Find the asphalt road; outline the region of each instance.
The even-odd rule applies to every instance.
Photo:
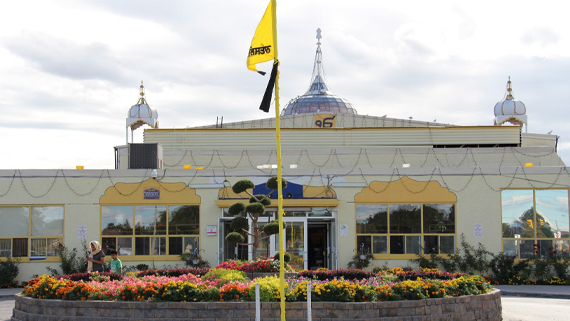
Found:
[[[512,297],[504,296],[502,298],[503,320],[506,321],[565,321],[570,320],[570,300],[560,299],[539,298],[517,297]],[[12,309],[14,308],[15,300],[0,300],[0,320],[10,320],[12,315]]]
[[[502,303],[503,319],[505,321],[565,321],[570,320],[570,300],[564,299],[536,298],[526,297],[503,296],[501,299]]]

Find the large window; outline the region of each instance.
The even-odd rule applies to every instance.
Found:
[[[549,190],[503,190],[501,194],[502,208],[502,224],[503,252],[521,258],[529,258],[536,254],[544,256],[569,250],[570,242],[568,189],[551,189]]]
[[[31,260],[40,259],[51,256],[57,256],[56,250],[63,244],[63,230],[64,206],[2,206],[0,209],[0,234],[0,256],[27,257]]]
[[[103,246],[107,253],[114,249],[118,251],[120,255],[134,255],[141,256],[156,255],[160,256],[167,255],[178,255],[198,249],[199,241],[199,205],[142,205],[140,206],[101,206],[101,213],[102,238]]]
[[[357,204],[356,209],[356,219],[357,249],[361,248],[363,244],[365,249],[373,254],[412,254],[425,253],[450,254],[455,252],[455,204]]]

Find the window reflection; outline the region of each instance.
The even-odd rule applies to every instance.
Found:
[[[4,237],[17,236],[28,236],[29,232],[29,207],[0,207],[0,220],[2,223],[0,226],[0,235]]]
[[[423,221],[424,233],[455,233],[455,206],[452,204],[423,204]]]
[[[133,206],[102,206],[101,213],[102,217],[101,221],[102,231],[102,235],[132,235],[133,233],[132,225],[133,213]]]
[[[0,257],[10,257],[11,255],[11,240],[9,239],[0,239]]]
[[[536,203],[537,235],[538,238],[569,238],[569,219],[568,196],[568,190],[536,190]]]
[[[567,249],[568,240],[559,240],[570,237],[569,227],[568,189],[552,189],[548,190],[504,190],[501,195],[502,205],[502,235],[505,240],[503,244],[503,251],[508,254],[517,255],[521,258],[529,258],[535,255],[546,257]]]
[[[187,237],[183,235],[199,234],[200,205],[146,205],[144,206],[101,206],[102,236],[103,246],[106,251],[117,250],[120,255],[181,255],[187,246],[186,241],[197,244],[196,237]],[[159,235],[163,237],[135,237],[133,241],[133,236],[146,236]]]
[[[387,216],[388,208],[387,204],[360,204],[356,206],[356,233],[387,233]]]
[[[199,206],[169,206],[169,235],[194,234],[199,234]]]
[[[533,257],[535,253],[534,240],[521,240],[520,243],[520,258],[529,258]]]
[[[364,249],[369,249],[372,247],[371,244],[372,237],[370,236],[357,236],[357,249],[360,249],[364,243]]]
[[[518,247],[518,241],[516,240],[504,240],[503,243],[503,251],[506,255],[518,257],[518,252],[519,254]]]
[[[443,254],[454,254],[455,252],[455,237],[453,236],[440,236],[440,253]]]
[[[390,236],[390,254],[404,254],[404,236]]]
[[[356,204],[356,226],[357,240],[362,240],[372,244],[372,254],[416,254],[423,253],[450,254],[455,253],[455,204]],[[374,234],[372,235],[358,235],[360,234]]]
[[[135,235],[166,235],[166,206],[135,206]]]
[[[390,216],[390,233],[421,233],[421,212],[419,204],[390,204],[389,208]]]
[[[63,207],[59,206],[49,206],[45,207],[32,207],[31,216],[31,226],[32,236],[63,236]]]
[[[504,238],[516,238],[514,237],[530,238],[534,238],[534,227],[533,192],[532,190],[505,190],[501,192],[502,202],[502,233]]]
[[[406,253],[409,254],[417,254],[421,253],[421,240],[420,236],[406,236]]]
[[[373,247],[372,245],[373,250],[373,254],[385,254],[388,252],[387,245],[387,236],[374,236],[373,239]]]

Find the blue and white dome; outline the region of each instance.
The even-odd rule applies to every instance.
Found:
[[[317,38],[318,40],[313,73],[310,86],[306,93],[293,99],[291,99],[282,111],[282,115],[289,115],[311,113],[316,113],[353,114],[358,114],[350,102],[343,98],[336,95],[330,91],[324,80],[324,71],[322,63],[322,54],[320,44],[321,34],[321,30],[317,28]]]

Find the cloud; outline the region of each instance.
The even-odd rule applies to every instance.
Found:
[[[18,38],[9,38],[4,41],[4,47],[12,53],[27,61],[36,68],[44,72],[62,77],[78,80],[98,79],[116,82],[124,80],[119,61],[117,60],[109,46],[105,44],[99,43],[80,44],[76,42],[58,38],[45,34],[23,32]]]
[[[532,45],[538,45],[543,47],[546,46],[550,46],[558,44],[560,40],[560,35],[549,27],[538,27],[525,32],[520,39],[522,43]]]

